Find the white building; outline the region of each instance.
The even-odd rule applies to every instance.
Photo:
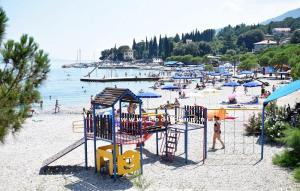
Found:
[[[272,34],[275,35],[289,35],[291,31],[291,28],[273,28],[272,30]]]
[[[191,39],[186,39],[186,44],[189,44],[193,42]]]
[[[277,42],[269,40],[264,40],[256,43],[254,43],[254,47],[253,52],[261,51],[262,50],[266,48],[272,47],[277,45]]]
[[[133,60],[134,58],[133,50],[131,49],[126,49],[128,50],[124,51],[123,55],[123,59],[126,60]]]

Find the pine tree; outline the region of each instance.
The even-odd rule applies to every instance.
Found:
[[[3,143],[7,134],[10,132],[15,133],[20,129],[22,124],[28,115],[30,104],[40,99],[38,89],[41,83],[45,80],[50,69],[48,54],[44,53],[44,51],[40,49],[34,39],[25,34],[21,36],[20,41],[16,42],[13,40],[9,40],[0,47],[1,56],[4,67],[0,67],[0,141]],[[0,44],[1,46],[7,20],[6,14],[2,8],[0,8]]]
[[[149,42],[149,49],[148,58],[152,58],[153,56],[153,42],[152,37]]]
[[[175,37],[174,38],[174,42],[177,43],[180,41],[180,36],[176,33]]]
[[[136,43],[134,38],[133,41],[132,50],[136,50]]]
[[[153,43],[153,48],[152,46],[153,50],[153,57],[158,57],[158,46],[156,36],[154,36]]]
[[[159,39],[159,48],[158,53],[159,57],[162,57],[164,53],[163,52],[163,42],[160,34]]]
[[[165,52],[164,58],[166,58],[170,56],[170,44],[168,39],[167,36],[165,36],[164,41],[164,54]]]

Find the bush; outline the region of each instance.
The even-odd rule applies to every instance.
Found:
[[[246,133],[246,135],[251,136],[251,135],[256,136],[257,136],[261,133],[260,132],[262,121],[262,114],[260,113],[258,113],[257,117],[254,113],[250,118],[249,117],[248,124],[244,124],[245,129]]]
[[[299,183],[300,181],[300,167],[299,167],[295,169],[294,172],[294,177]]]
[[[291,126],[287,123],[282,121],[275,121],[274,118],[270,118],[265,121],[265,133],[267,137],[268,137],[271,142],[281,142],[281,138],[285,137],[284,136],[284,131]]]
[[[276,154],[273,158],[273,164],[283,167],[288,167],[293,168],[297,167],[298,161],[299,163],[299,158],[292,152],[288,151],[290,150],[286,150],[284,151],[280,154]]]
[[[289,148],[284,151],[280,154],[275,155],[273,158],[273,162],[274,164],[279,166],[286,167],[294,169],[293,173],[296,180],[300,182],[300,133],[300,129],[298,128],[290,128],[285,131],[284,132],[285,137],[281,140],[285,143],[286,143]]]
[[[293,153],[295,153],[299,158],[299,162],[300,160],[300,129],[298,128],[289,128],[284,132],[285,136],[282,140],[287,144],[287,146],[291,148]]]

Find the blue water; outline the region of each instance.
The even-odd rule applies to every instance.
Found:
[[[61,107],[84,106],[90,101],[91,95],[95,95],[100,92],[106,87],[114,87],[115,85],[119,88],[128,88],[136,93],[142,89],[145,91],[149,91],[151,86],[153,86],[154,82],[110,82],[106,83],[92,82],[81,82],[80,79],[82,77],[94,68],[61,68],[59,63],[52,64],[50,73],[48,74],[48,78],[43,83],[40,88],[41,97],[43,101],[44,108],[54,108],[55,102],[57,99]],[[126,70],[122,69],[97,69],[92,73],[91,77],[96,77],[103,78],[104,74],[106,78],[111,76],[116,77],[120,77],[125,76],[125,72],[128,76],[137,76],[141,73],[142,77],[149,74],[147,73],[156,74],[160,71],[149,70],[129,69]]]

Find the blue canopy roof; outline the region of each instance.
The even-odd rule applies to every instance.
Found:
[[[252,82],[248,82],[242,85],[245,87],[257,87],[263,85],[259,82],[255,81],[250,81]]]
[[[138,98],[159,98],[162,96],[156,93],[150,92],[141,92],[136,95]]]
[[[240,86],[240,84],[239,83],[235,81],[231,81],[231,82],[224,83],[223,86],[232,87]]]
[[[263,105],[267,105],[269,102],[285,96],[294,92],[300,89],[300,80],[296,80],[296,81],[290,83],[282,87],[281,87],[276,90],[269,96],[267,98],[263,103],[265,104]]]

